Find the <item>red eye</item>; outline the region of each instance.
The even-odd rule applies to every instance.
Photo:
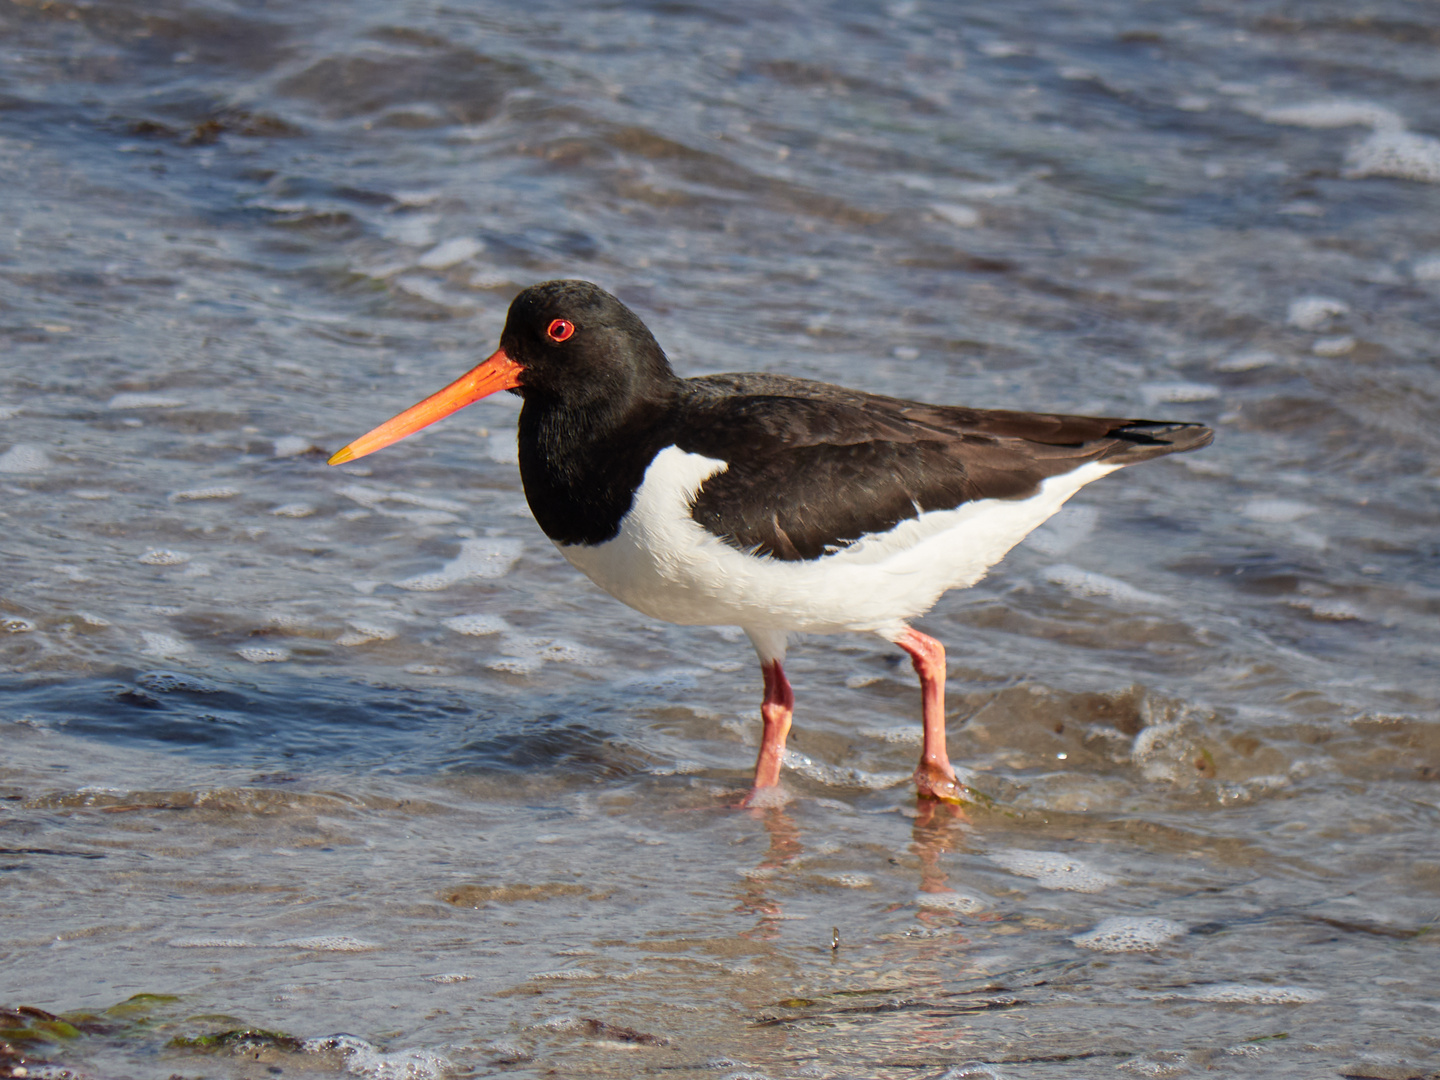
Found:
[[[575,324],[563,319],[554,319],[547,328],[547,334],[552,341],[563,342],[570,338],[575,332]]]

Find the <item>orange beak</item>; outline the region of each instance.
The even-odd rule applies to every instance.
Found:
[[[333,466],[355,460],[388,446],[470,404],[498,391],[518,387],[522,366],[509,358],[501,348],[482,363],[443,389],[401,413],[352,442],[331,457],[327,463]]]

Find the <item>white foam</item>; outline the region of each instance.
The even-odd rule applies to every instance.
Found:
[[[397,631],[392,627],[383,624],[356,620],[348,623],[351,629],[335,640],[337,644],[348,647],[354,647],[372,642],[393,640],[397,635]]]
[[[183,407],[187,403],[182,399],[162,394],[144,393],[121,393],[113,396],[106,405],[113,410],[155,409],[166,409]]]
[[[255,947],[254,943],[243,939],[231,938],[201,937],[174,938],[167,943],[168,947],[180,948],[251,948]]]
[[[552,971],[544,971],[531,974],[529,979],[543,981],[582,981],[600,978],[600,973],[584,968],[572,968]]]
[[[946,890],[937,892],[923,892],[917,895],[914,904],[921,909],[966,914],[974,914],[989,909],[992,905],[988,902],[974,895],[952,890]]]
[[[158,566],[167,566],[180,565],[190,561],[191,557],[189,554],[168,549],[151,549],[139,557],[137,561],[145,565]]]
[[[1351,179],[1379,176],[1434,183],[1440,182],[1440,139],[1401,130],[1377,130],[1373,134],[1350,147],[1346,154],[1344,178]]]
[[[1349,314],[1350,306],[1341,300],[1319,296],[1307,296],[1296,299],[1289,304],[1287,312],[1287,323],[1302,330],[1313,331],[1321,329],[1333,319]]]
[[[1242,984],[1215,984],[1199,988],[1186,996],[1194,1000],[1221,1003],[1288,1004],[1308,1003],[1320,1000],[1325,996],[1322,992],[1301,987]]]
[[[141,631],[142,643],[141,652],[148,656],[163,659],[179,657],[190,653],[190,646],[182,640],[167,634],[149,631]]]
[[[300,1045],[303,1052],[314,1054],[338,1052],[344,1056],[347,1071],[354,1075],[382,1080],[434,1080],[453,1072],[454,1066],[449,1059],[439,1053],[427,1051],[397,1051],[383,1052],[371,1044],[354,1036],[341,1034],[309,1039]]]
[[[1354,605],[1346,601],[1335,599],[1298,598],[1288,601],[1290,606],[1307,610],[1316,618],[1326,621],[1367,621],[1365,615]]]
[[[426,981],[442,985],[459,983],[470,980],[472,976],[465,973],[442,973],[426,977]]]
[[[1092,931],[1070,938],[1075,945],[1091,950],[1110,953],[1152,951],[1186,933],[1186,925],[1170,920],[1151,917],[1115,917],[1102,920]]]
[[[829,786],[857,787],[869,790],[884,790],[910,781],[910,773],[873,773],[850,767],[841,767],[820,763],[792,749],[785,749],[783,756],[783,763],[785,767],[803,776]]]
[[[316,512],[314,507],[303,503],[288,503],[276,507],[270,511],[272,515],[290,518],[302,518],[310,516]]]
[[[179,502],[229,499],[239,494],[238,489],[226,486],[215,486],[174,492],[167,497],[173,502]]]
[[[1260,112],[1261,118],[1270,123],[1313,128],[1336,128],[1354,126],[1363,126],[1379,129],[1403,129],[1405,121],[1394,111],[1373,103],[1347,99],[1333,99],[1266,109]]]
[[[312,950],[340,952],[354,952],[369,951],[381,948],[380,944],[344,935],[323,935],[288,939],[274,943],[274,948],[298,948]]]
[[[424,663],[413,663],[405,666],[404,670],[408,673],[427,676],[444,676],[453,674],[453,669],[440,665]]]
[[[494,537],[461,540],[458,555],[436,572],[414,576],[394,583],[399,587],[412,591],[439,591],[464,580],[500,578],[508,573],[525,549],[520,539]]]
[[[48,456],[41,447],[30,444],[17,443],[0,456],[0,473],[17,474],[42,472],[49,468],[52,463]]]
[[[1278,358],[1275,353],[1268,350],[1255,349],[1238,352],[1218,362],[1215,366],[1217,370],[1224,372],[1244,372],[1271,365],[1277,362]]]
[[[247,661],[256,664],[288,661],[291,656],[290,650],[282,647],[268,647],[248,646],[236,649],[238,656]]]
[[[1249,501],[1241,509],[1241,514],[1249,519],[1266,523],[1283,524],[1291,523],[1316,512],[1316,508],[1298,501],[1274,498],[1257,498]]]
[[[904,745],[921,745],[923,741],[923,728],[915,724],[882,728],[870,727],[859,729],[858,735],[891,744]]]
[[[417,266],[428,269],[446,269],[466,260],[485,250],[485,245],[478,238],[462,237],[443,241],[421,256],[416,261]]]
[[[868,888],[874,886],[873,878],[863,873],[845,872],[832,875],[825,875],[823,879],[833,884],[848,888]]]
[[[1221,390],[1214,385],[1196,382],[1175,381],[1142,384],[1139,389],[1142,397],[1148,407],[1164,403],[1184,403],[1211,400],[1220,396]]]
[[[445,627],[459,633],[474,636],[485,636],[505,632],[510,629],[509,625],[501,616],[484,613],[478,613],[452,617],[441,622]]]
[[[1167,605],[1170,601],[1163,597],[1134,587],[1122,581],[1097,573],[1083,570],[1068,564],[1057,564],[1046,569],[1043,576],[1047,582],[1058,585],[1078,598],[1105,597],[1125,603],[1152,605]]]
[[[33,621],[17,616],[0,618],[0,629],[8,633],[25,633],[35,631],[36,625]]]
[[[962,228],[971,228],[980,224],[981,218],[979,212],[973,208],[962,204],[944,203],[934,203],[929,207],[933,213],[951,225]]]
[[[1357,344],[1356,338],[1347,335],[1319,338],[1312,344],[1312,353],[1319,356],[1334,357],[1345,355],[1353,351]]]
[[[990,853],[987,858],[1011,873],[1034,879],[1044,888],[1089,893],[1102,891],[1115,882],[1115,878],[1069,855],[1053,852],[1015,850]]]
[[[287,458],[297,456],[305,453],[313,448],[312,440],[302,436],[288,435],[274,439],[274,457],[279,458]]]

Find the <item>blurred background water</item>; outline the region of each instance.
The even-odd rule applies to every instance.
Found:
[[[1432,1076],[1440,1070],[1440,667],[1440,10],[1417,2],[791,3],[84,2],[25,0],[0,5],[0,1003],[0,1035],[35,1076],[492,1075],[790,1077]],[[994,806],[919,817],[906,779],[918,749],[918,692],[908,665],[868,638],[806,640],[791,653],[799,707],[784,811],[738,812],[758,733],[759,672],[738,632],[653,625],[580,580],[529,519],[514,463],[515,398],[501,394],[382,454],[334,471],[326,454],[488,355],[518,288],[560,275],[595,279],[642,314],[683,373],[769,369],[935,402],[1199,420],[1217,426],[1216,445],[1094,484],[976,588],[946,597],[922,625],[950,648],[952,752]]]

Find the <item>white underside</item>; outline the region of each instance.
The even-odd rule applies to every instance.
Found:
[[[713,536],[690,517],[690,506],[702,482],[729,466],[723,461],[685,452],[671,445],[653,459],[616,538],[596,546],[556,545],[565,558],[611,595],[649,616],[684,625],[737,625],[747,629],[763,654],[762,641],[775,640],[782,655],[785,632],[872,631],[893,639],[909,620],[927,611],[946,590],[973,585],[1016,544],[1055,513],[1078,489],[1121,466],[1093,463],[1043,482],[1037,495],[1021,500],[980,500],[952,510],[925,512],[883,534],[870,534],[842,550],[814,560],[788,561],[748,554]]]

